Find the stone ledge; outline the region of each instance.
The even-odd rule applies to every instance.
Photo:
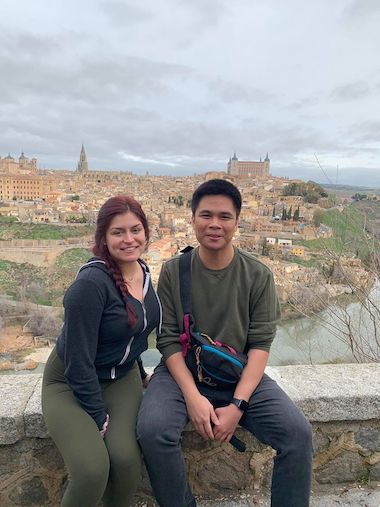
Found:
[[[380,364],[341,364],[310,366],[304,365],[277,367],[268,367],[267,372],[287,393],[302,410],[311,422],[348,421],[362,421],[380,418]],[[41,388],[41,374],[26,374],[24,375],[3,375],[0,387],[0,398],[2,402],[0,408],[0,444],[12,444],[25,437],[47,438],[48,434],[43,421],[40,396]]]
[[[25,436],[30,437],[48,438],[49,437],[44,421],[42,413],[41,400],[42,377],[41,375],[36,384],[34,391],[29,399],[24,412],[24,422]]]
[[[285,391],[301,409],[311,422],[346,421],[380,419],[380,364],[376,363],[370,364],[347,364],[286,366],[267,369],[268,373]]]
[[[310,503],[310,507],[379,507],[380,503],[380,486],[376,487],[360,486],[353,488],[349,486],[341,487],[330,487],[322,491],[313,491]],[[258,494],[253,497],[250,495],[242,494],[230,497],[213,500],[207,500],[197,499],[197,505],[200,507],[268,507],[270,504],[270,498],[268,494]]]
[[[36,374],[26,374],[24,375],[1,375],[0,396],[1,401],[0,410],[0,444],[13,444],[25,436],[25,421],[26,420],[25,409],[30,398],[37,392],[36,387],[41,375]]]
[[[326,507],[332,505],[353,506],[359,505],[378,506],[379,489],[357,492],[349,499],[343,494],[347,488],[360,484],[375,486],[380,480],[380,365],[326,365],[322,366],[291,366],[267,369],[268,374],[275,379],[303,410],[312,423],[314,446],[313,475],[314,507]],[[61,456],[46,431],[41,412],[41,375],[27,374],[2,376],[0,387],[0,506],[15,507],[21,505],[58,507],[67,476]],[[274,451],[259,442],[242,428],[237,428],[237,436],[247,443],[246,453],[238,453],[227,443],[204,441],[189,425],[181,440],[190,483],[195,495],[200,499],[199,507],[235,507],[268,505],[268,498],[273,462]],[[147,475],[144,471],[142,482],[133,505],[137,507],[154,507],[154,503]],[[315,487],[332,487],[336,495],[317,500]],[[342,495],[336,496],[338,490],[343,491]]]

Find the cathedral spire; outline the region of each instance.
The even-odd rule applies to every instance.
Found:
[[[77,166],[77,170],[78,172],[83,174],[88,172],[88,164],[86,155],[83,143],[82,144],[80,155],[80,158]]]

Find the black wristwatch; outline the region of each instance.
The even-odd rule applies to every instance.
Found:
[[[248,409],[249,405],[247,401],[241,399],[233,398],[232,397],[231,403],[235,405],[237,407],[243,412],[244,412]]]

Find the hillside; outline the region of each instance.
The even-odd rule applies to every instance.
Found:
[[[26,263],[21,264],[2,260],[0,260],[0,291],[5,294],[12,296],[15,300],[24,300],[43,305],[61,306],[62,302],[63,293],[74,279],[78,269],[92,254],[87,250],[80,248],[76,248],[68,250],[59,256],[54,265],[47,268],[38,268]]]
[[[366,262],[373,249],[379,245],[374,245],[373,239],[368,232],[368,227],[365,226],[368,224],[367,212],[359,206],[363,202],[359,202],[341,209],[331,209],[326,211],[323,215],[322,222],[333,230],[334,236],[329,238],[320,238],[315,240],[303,241],[302,244],[315,251],[326,252],[333,252],[337,254],[348,255],[355,255]]]
[[[94,231],[94,225],[82,225],[64,226],[48,224],[38,224],[20,223],[11,218],[0,216],[0,240],[23,239],[51,239],[55,240],[93,235]]]
[[[365,226],[368,232],[374,234],[376,238],[380,239],[380,201],[368,200],[361,200],[352,204],[355,208],[366,216],[366,221]]]

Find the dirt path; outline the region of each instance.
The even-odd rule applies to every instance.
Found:
[[[22,326],[18,325],[12,325],[1,329],[0,332],[0,356],[0,370],[4,371],[9,370],[17,370],[26,369],[31,370],[36,368],[39,362],[43,362],[48,355],[48,353],[45,349],[51,350],[47,347],[39,348],[35,348],[32,333],[23,333]]]
[[[34,347],[33,338],[31,333],[23,333],[22,326],[18,325],[11,325],[1,329],[0,332],[0,353],[14,352],[29,348]]]

